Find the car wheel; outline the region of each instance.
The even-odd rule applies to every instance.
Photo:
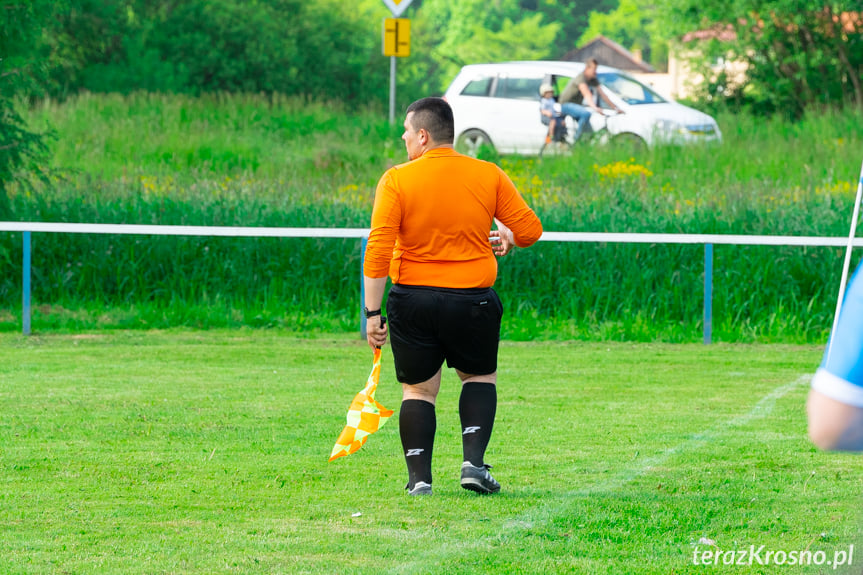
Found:
[[[469,129],[462,133],[458,138],[456,145],[456,150],[466,155],[473,157],[477,157],[483,148],[487,152],[494,153],[495,149],[490,139],[486,133],[478,129]]]

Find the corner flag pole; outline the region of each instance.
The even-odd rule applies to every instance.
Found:
[[[833,343],[833,336],[836,331],[846,288],[847,278],[850,266],[850,262],[854,239],[856,235],[859,211],[861,202],[861,197],[863,197],[863,163],[861,163],[861,170],[860,177],[858,181],[857,191],[848,241],[844,262],[839,291],[837,305],[830,337],[830,342],[827,349],[826,361],[829,361]]]

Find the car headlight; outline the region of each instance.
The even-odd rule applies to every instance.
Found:
[[[696,124],[683,124],[672,120],[664,119],[658,120],[655,124],[655,129],[659,132],[671,135],[694,136],[708,136],[706,137],[718,136],[718,129],[716,125],[712,123]]]
[[[717,126],[713,124],[701,124],[687,125],[686,130],[690,133],[694,135],[711,136],[715,135],[717,131]]]
[[[664,119],[658,120],[655,124],[655,128],[657,131],[671,134],[678,133],[683,134],[686,130],[685,126],[673,120]]]

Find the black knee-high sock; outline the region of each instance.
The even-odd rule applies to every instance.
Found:
[[[478,467],[484,464],[484,454],[490,439],[495,418],[497,398],[496,385],[483,382],[468,382],[462,386],[459,404],[459,410],[462,428],[463,454],[465,460]]]
[[[431,467],[434,438],[436,430],[436,417],[435,406],[427,401],[409,399],[402,402],[399,417],[399,429],[409,475],[409,485],[411,489],[419,480],[431,484],[432,478]]]

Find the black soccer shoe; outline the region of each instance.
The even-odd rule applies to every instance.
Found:
[[[462,488],[483,494],[492,494],[500,491],[500,485],[492,476],[488,470],[492,467],[486,464],[481,467],[474,466],[468,460],[462,463],[461,472],[461,484]]]

